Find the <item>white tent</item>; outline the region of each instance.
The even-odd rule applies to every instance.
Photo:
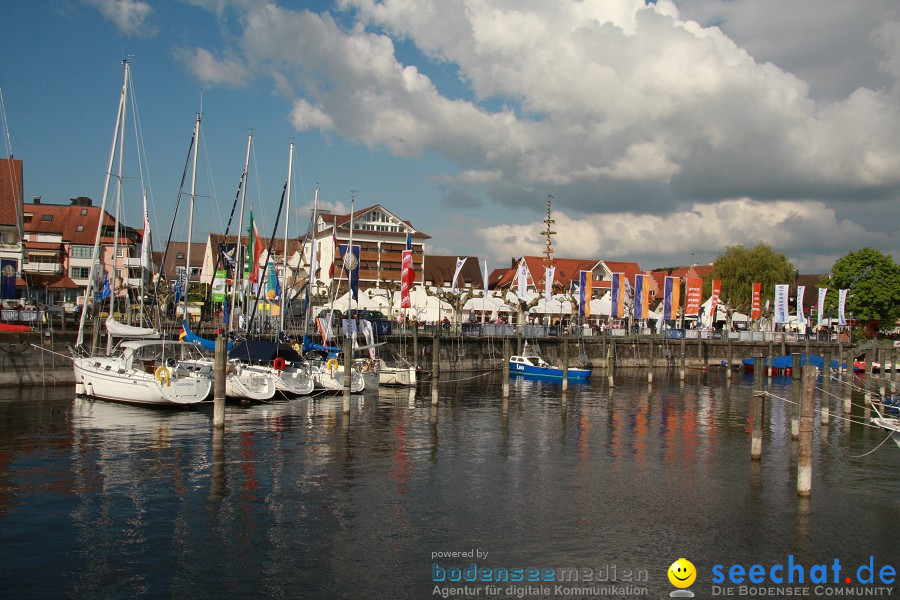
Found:
[[[703,313],[703,317],[701,323],[702,326],[707,328],[711,326],[710,311],[712,298],[710,296],[701,306]],[[719,303],[716,308],[716,322],[721,321],[727,321],[727,313]],[[737,312],[734,312],[732,316],[732,321],[748,321],[749,317],[745,314]]]

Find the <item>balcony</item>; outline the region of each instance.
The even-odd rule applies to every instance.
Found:
[[[58,263],[27,262],[29,263],[24,263],[22,267],[24,272],[29,273],[55,275],[63,273],[62,265]]]

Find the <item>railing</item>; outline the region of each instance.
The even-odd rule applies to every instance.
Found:
[[[2,309],[0,312],[0,319],[5,322],[14,322],[29,323],[42,322],[44,319],[45,311],[41,310],[34,310],[24,309],[20,310],[16,309]]]
[[[58,263],[29,262],[22,265],[23,271],[31,273],[52,274],[58,274],[62,272],[62,265]]]

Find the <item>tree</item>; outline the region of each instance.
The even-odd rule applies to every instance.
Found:
[[[887,255],[876,249],[865,247],[860,250],[846,254],[834,263],[831,277],[824,282],[836,296],[839,289],[849,289],[846,305],[846,312],[861,320],[870,321],[880,321],[882,329],[893,329],[900,314],[900,265],[894,262],[891,255]]]
[[[722,302],[728,305],[734,310],[745,311],[750,308],[752,296],[752,283],[757,282],[762,284],[761,298],[774,298],[775,285],[788,283],[794,280],[795,268],[782,253],[775,252],[769,245],[759,242],[755,247],[749,249],[742,245],[726,247],[725,251],[716,258],[711,279],[718,279],[722,281],[722,287],[720,295]]]

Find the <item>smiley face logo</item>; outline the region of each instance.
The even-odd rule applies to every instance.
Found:
[[[668,568],[668,577],[671,584],[678,588],[688,588],[693,584],[696,578],[697,572],[693,564],[685,558],[679,558]]]

